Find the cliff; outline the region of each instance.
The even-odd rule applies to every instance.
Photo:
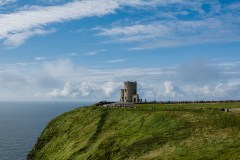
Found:
[[[236,159],[240,158],[240,118],[239,114],[211,109],[209,107],[214,108],[218,107],[218,104],[205,104],[165,105],[156,105],[141,105],[134,109],[121,109],[115,108],[93,107],[78,108],[72,111],[66,113],[52,120],[47,126],[38,139],[36,144],[28,156],[29,160],[77,159],[81,160],[90,159],[88,160],[133,159],[143,160],[150,159]],[[230,104],[220,104],[226,107],[233,107],[240,104]]]

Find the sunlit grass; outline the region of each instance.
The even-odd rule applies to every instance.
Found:
[[[106,108],[104,107],[92,107],[80,108],[62,115],[51,121],[39,138],[37,143],[29,155],[29,159],[91,159],[95,160],[100,159],[159,159],[224,159],[228,158],[236,159],[240,158],[240,114],[231,112],[225,112],[213,109],[216,108],[240,108],[240,103],[234,103],[224,104],[148,104],[136,105],[137,108],[133,109]]]

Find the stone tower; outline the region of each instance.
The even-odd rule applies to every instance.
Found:
[[[139,101],[139,95],[137,93],[137,83],[136,81],[132,82],[130,81],[126,81],[128,82],[124,82],[124,89],[121,89],[120,100],[120,102],[129,102],[138,103]]]

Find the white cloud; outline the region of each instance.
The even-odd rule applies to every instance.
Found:
[[[131,49],[146,49],[162,47],[168,47],[177,46],[206,43],[212,42],[216,43],[223,42],[232,42],[240,40],[240,31],[237,29],[239,24],[235,24],[234,20],[226,17],[220,17],[218,18],[210,18],[202,20],[191,21],[175,20],[155,22],[148,24],[139,24],[127,26],[115,26],[111,28],[96,28],[100,31],[99,35],[111,37],[115,42],[140,42],[140,45]]]
[[[167,96],[170,95],[168,96],[175,97],[176,95],[175,87],[176,88],[172,83],[173,82],[164,82],[164,89],[165,93],[163,93]]]
[[[50,95],[55,98],[60,97],[70,97],[75,95],[76,96],[77,96],[76,93],[78,92],[76,92],[77,90],[75,86],[72,86],[72,84],[68,82],[64,85],[64,86],[63,90],[56,89],[51,92]]]
[[[0,35],[4,35],[9,33],[10,32],[16,32],[28,29],[30,29],[51,23],[61,22],[70,20],[79,19],[84,17],[97,16],[101,16],[106,14],[111,13],[118,7],[117,3],[115,3],[111,1],[105,1],[107,2],[103,3],[100,1],[78,1],[76,2],[69,3],[62,5],[58,6],[42,7],[26,9],[18,12],[7,14],[1,14],[0,19],[0,25],[6,27],[1,28],[0,33]]]
[[[188,95],[189,99],[202,100],[224,100],[235,99],[239,99],[239,95],[240,93],[239,91],[240,87],[240,83],[226,82],[228,83],[217,83],[214,85],[205,85],[201,86],[191,85],[185,87],[185,96]]]
[[[48,4],[56,4],[69,2],[73,1],[77,1],[75,0],[38,0],[36,1],[41,3]]]
[[[98,54],[106,51],[105,49],[100,49],[102,50],[97,50],[88,52],[83,55],[87,56],[90,56]]]
[[[61,5],[53,6],[44,6],[46,7],[38,6],[25,6],[21,8],[14,12],[5,14],[0,14],[0,26],[5,26],[0,28],[0,39],[6,40],[5,45],[11,45],[15,46],[20,45],[28,38],[32,36],[42,34],[40,33],[35,33],[39,30],[47,31],[43,28],[53,23],[61,23],[67,21],[75,20],[80,19],[86,17],[98,16],[102,16],[107,14],[114,13],[118,9],[124,6],[138,7],[142,7],[142,9],[147,6],[153,7],[161,5],[162,6],[178,3],[179,4],[184,3],[182,4],[188,5],[195,6],[197,2],[185,1],[181,0],[177,0],[165,1],[167,0],[160,1],[156,1],[134,0],[130,1],[124,0],[90,0],[76,1],[72,1],[65,3],[63,3],[67,1],[57,0],[46,1],[44,0],[42,1],[59,4],[62,1]],[[155,32],[159,33],[159,28],[162,27],[163,30],[166,30],[166,26],[158,26],[158,30],[154,29],[154,25],[144,26],[139,25],[134,27],[138,27],[137,31],[141,34],[147,26],[147,29],[145,35],[149,33],[152,29],[151,33]],[[16,0],[1,0],[0,5],[5,4]],[[130,27],[125,27],[122,31],[130,30],[126,32],[136,32]],[[107,29],[104,34],[112,34]],[[18,40],[14,40],[15,36]],[[113,33],[117,31],[112,30]],[[163,31],[160,33],[164,33]]]
[[[63,97],[66,98],[72,98],[100,99],[119,100],[119,89],[123,87],[121,82],[128,80],[137,80],[139,83],[139,93],[143,99],[147,98],[147,100],[210,100],[229,99],[237,99],[240,94],[238,91],[240,88],[240,83],[238,83],[238,79],[240,79],[239,72],[234,75],[229,76],[224,73],[226,65],[220,65],[212,66],[206,62],[199,60],[198,63],[194,62],[181,65],[181,66],[163,70],[159,68],[141,68],[119,69],[103,69],[103,70],[83,68],[77,71],[70,72],[75,75],[64,74],[66,77],[64,87],[57,88],[49,92],[49,96],[57,98]],[[203,83],[199,83],[191,79],[192,74],[186,73],[186,75],[181,71],[190,67],[194,69],[197,65],[199,69],[196,69],[197,74],[199,74],[202,80],[208,77]],[[219,77],[212,74],[211,70],[215,71],[216,66],[220,67],[217,75],[222,75]],[[236,65],[240,66],[237,62],[232,69],[237,71]],[[184,76],[187,80],[189,77],[189,81],[181,80]],[[211,73],[204,73],[209,69]],[[76,74],[76,72],[81,74]]]
[[[35,60],[38,61],[42,61],[47,59],[47,57],[35,57]]]
[[[77,69],[76,71],[75,67],[72,62],[68,59],[60,59],[58,60],[46,62],[43,62],[42,66],[41,66],[44,73],[45,73],[57,78],[61,78],[62,77],[63,79],[66,78],[73,76],[77,73]]]
[[[232,83],[209,85],[205,85],[201,86],[195,85],[184,85],[178,86],[172,82],[166,81],[161,81],[157,83],[151,84],[145,82],[143,83],[138,81],[139,83],[138,89],[140,94],[141,98],[149,100],[162,100],[166,101],[169,100],[221,100],[234,99],[238,99],[240,95],[240,83]],[[48,94],[53,98],[68,98],[91,99],[96,100],[96,99],[100,100],[105,99],[114,100],[118,100],[120,95],[120,90],[123,86],[122,82],[115,81],[115,82],[110,81],[108,82],[103,82],[99,83],[93,82],[86,82],[68,85],[70,83],[66,83],[63,89],[56,89]]]
[[[15,0],[0,0],[0,6],[10,3],[17,1]]]
[[[240,11],[240,2],[234,2],[236,3],[232,3],[226,7],[226,9],[234,11],[238,11],[236,10]]]
[[[72,57],[78,56],[78,53],[70,53],[69,56]]]
[[[96,55],[98,53],[95,51],[91,51],[93,52],[88,52],[83,55],[88,56]]]
[[[157,0],[153,1],[143,0],[130,0],[132,1],[126,0],[117,0],[120,4],[134,7],[145,7],[149,6],[152,7],[156,7],[160,5],[162,6],[171,4],[191,2],[192,1],[186,0]]]
[[[113,1],[108,0],[103,2],[101,1],[79,1],[68,3],[61,5],[57,6],[41,7],[40,6],[32,7],[33,6],[23,8],[23,9],[13,13],[5,14],[0,14],[0,26],[5,26],[0,28],[0,39],[7,39],[6,45],[19,45],[23,43],[23,40],[25,40],[29,37],[35,35],[39,35],[39,29],[49,24],[53,23],[57,23],[84,18],[85,17],[98,16],[102,16],[106,14],[113,13],[115,9],[119,7],[118,3]],[[15,37],[19,40],[14,41],[12,37]]]
[[[110,36],[122,36],[123,38],[120,40],[131,41],[135,41],[133,40],[139,41],[143,40],[149,37],[150,38],[152,38],[156,36],[165,36],[169,34],[171,30],[166,26],[159,24],[149,24],[145,25],[139,25],[129,26],[117,27],[109,29],[104,29],[98,28],[101,30],[102,30],[99,35]],[[125,38],[124,37],[127,37],[127,39]],[[136,36],[138,37],[133,37]]]
[[[102,84],[93,83],[89,82],[75,83],[75,84],[68,82],[64,85],[63,89],[55,89],[51,92],[49,93],[50,97],[57,98],[85,98],[89,99],[90,98],[94,100],[98,99],[115,98],[117,92],[119,91],[120,87],[120,83],[116,82],[106,82]]]
[[[234,61],[232,62],[214,62],[196,61],[184,64],[176,67],[168,68],[130,68],[114,69],[110,67],[106,68],[91,68],[73,64],[71,60],[67,59],[58,59],[60,60],[44,61],[35,61],[35,63],[19,62],[14,64],[0,65],[0,99],[4,97],[6,100],[6,94],[12,95],[8,97],[43,98],[51,99],[58,98],[88,100],[119,100],[119,91],[123,86],[123,81],[134,80],[138,81],[139,86],[138,87],[141,98],[149,100],[196,100],[219,99],[237,99],[240,95],[240,71],[239,73],[240,63]],[[200,83],[192,77],[199,75],[200,79],[207,79]],[[187,69],[191,68],[196,71],[195,76]],[[217,76],[211,72],[214,72],[217,66]],[[204,73],[209,70],[211,73]],[[218,63],[215,65],[211,64],[213,63]]]
[[[216,82],[223,79],[221,76],[225,77],[224,76],[223,72],[224,68],[221,68],[221,72],[217,64],[211,63],[213,64],[209,64],[207,61],[200,59],[196,60],[191,62],[185,63],[179,66],[177,70],[178,78],[181,81],[185,83],[192,83],[196,84],[196,83],[200,84],[204,84],[214,82]]]
[[[11,34],[8,35],[4,40],[3,44],[6,46],[16,47],[22,44],[28,39],[34,36],[39,35],[44,35],[55,32],[55,30],[46,30],[36,29],[34,30],[29,31],[31,30],[29,30],[17,33]]]
[[[72,1],[65,3],[67,1],[57,0],[52,0],[47,2],[59,4],[61,1],[61,5],[53,6],[25,6],[12,13],[4,14],[0,14],[0,26],[5,26],[0,28],[0,39],[5,40],[4,44],[10,46],[17,46],[23,44],[25,40],[33,36],[50,33],[49,30],[44,28],[53,23],[62,23],[66,21],[76,20],[87,17],[98,16],[102,16],[113,13],[118,9],[124,9],[124,6],[137,7],[141,7],[138,9],[148,9],[145,7],[163,7],[167,10],[162,11],[154,16],[167,16],[174,21],[163,21],[155,20],[149,21],[149,19],[143,18],[144,23],[137,22],[126,25],[115,26],[111,28],[98,28],[100,31],[99,35],[109,36],[118,41],[127,42],[144,42],[131,49],[144,49],[160,47],[164,47],[184,45],[200,43],[213,42],[239,41],[239,35],[238,26],[233,23],[236,19],[237,16],[233,17],[230,13],[230,17],[222,16],[212,16],[212,13],[218,13],[221,8],[217,2],[198,1],[194,2],[189,0],[165,0],[157,1],[135,0],[130,1],[124,0],[94,0]],[[184,21],[177,19],[177,15],[185,15],[190,13],[185,8],[191,8],[190,10],[195,11],[202,15],[202,21],[200,17],[198,21]],[[207,4],[211,6],[212,12],[206,13],[202,10],[202,4]],[[0,4],[4,4],[15,0],[1,0]],[[173,6],[176,7],[176,11],[173,11]],[[96,52],[91,52],[90,55],[92,55]],[[45,33],[39,33],[39,31],[43,32]],[[232,8],[230,5],[228,8]]]
[[[151,18],[147,17],[142,17],[133,21],[122,21],[115,23],[108,27],[100,27],[94,28],[99,32],[98,35],[108,37],[110,38],[110,43],[115,42],[130,43],[134,46],[129,49],[132,50],[137,50],[157,48],[189,45],[207,43],[227,43],[240,41],[239,20],[239,12],[235,12],[238,7],[238,3],[227,6],[223,6],[217,1],[178,1],[149,1],[156,4],[161,9],[157,9]],[[136,6],[143,1],[132,1],[127,5],[135,4]],[[211,9],[208,10],[203,10],[204,5]],[[189,14],[195,14],[193,15],[186,16]]]
[[[107,82],[103,85],[102,86],[104,87],[102,87],[105,97],[110,97],[111,99],[111,96],[117,93],[117,95],[119,91],[122,86],[122,83],[120,82]]]
[[[115,60],[110,60],[107,62],[112,63],[117,63],[127,61],[127,59],[113,59]]]
[[[240,83],[236,83],[228,82],[224,84],[221,83],[201,85],[195,85],[197,84],[191,85],[186,84],[184,85],[177,85],[172,82],[168,81],[162,82],[157,84],[141,83],[139,86],[139,92],[141,96],[143,99],[152,100],[159,100],[166,101],[170,100],[172,101],[193,100],[230,100],[239,99],[240,93],[239,88],[240,90]]]

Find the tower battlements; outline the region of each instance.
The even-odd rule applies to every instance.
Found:
[[[136,86],[137,84],[137,82],[135,81],[128,81],[124,82],[124,85],[132,86]]]

